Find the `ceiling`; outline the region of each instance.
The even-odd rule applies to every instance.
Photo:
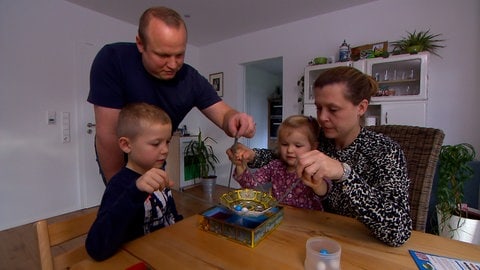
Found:
[[[138,26],[138,20],[143,11],[149,7],[163,5],[174,9],[184,17],[188,28],[188,43],[199,47],[245,34],[315,16],[371,2],[376,0],[247,0],[148,0],[65,0],[67,1]]]

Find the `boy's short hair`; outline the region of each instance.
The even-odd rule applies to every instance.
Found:
[[[123,107],[119,115],[116,132],[118,137],[125,137],[133,139],[141,132],[143,127],[156,123],[167,125],[172,125],[171,119],[165,111],[158,107],[150,104],[144,103],[131,103]]]

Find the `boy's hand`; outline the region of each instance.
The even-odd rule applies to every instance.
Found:
[[[174,182],[169,179],[167,174],[164,170],[156,168],[152,168],[136,180],[136,185],[139,190],[149,193],[153,193],[156,190],[163,190],[164,188],[173,186]]]

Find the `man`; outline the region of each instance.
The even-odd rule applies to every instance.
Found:
[[[117,143],[116,132],[117,121],[120,110],[128,103],[137,102],[146,102],[157,106],[165,110],[172,120],[173,130],[177,128],[179,124],[193,107],[197,107],[203,114],[230,136],[242,136],[250,138],[255,134],[255,124],[251,116],[238,112],[222,101],[208,81],[192,67],[184,63],[187,40],[187,32],[185,23],[179,14],[174,10],[164,7],[153,7],[145,11],[140,18],[138,34],[136,38],[136,43],[117,43],[104,46],[97,55],[92,65],[90,80],[90,90],[88,101],[94,105],[96,128],[95,144],[97,153],[98,161],[105,183],[125,165],[124,156]]]

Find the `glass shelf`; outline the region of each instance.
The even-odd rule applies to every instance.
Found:
[[[372,76],[377,82],[379,86],[379,91],[376,96],[372,97],[372,102],[389,101],[416,100],[427,100],[427,54],[418,54],[414,55],[406,54],[404,55],[392,56],[388,58],[368,59],[366,63],[366,73]]]
[[[412,83],[416,83],[418,84],[420,80],[418,79],[411,79],[409,80],[394,80],[384,81],[380,81],[376,82],[380,85],[391,84],[397,84]]]

